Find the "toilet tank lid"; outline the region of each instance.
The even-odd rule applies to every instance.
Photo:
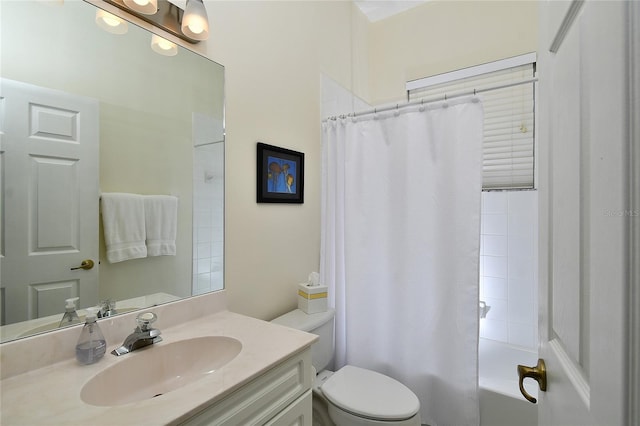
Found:
[[[336,372],[322,384],[320,389],[328,400],[339,408],[359,416],[367,418],[388,421],[399,421],[408,419],[416,415],[420,408],[420,404],[416,395],[403,384],[388,376],[369,370],[347,365]]]
[[[329,308],[327,311],[323,312],[308,314],[298,308],[274,319],[271,322],[307,332],[311,331],[325,324],[329,321],[334,318],[335,312],[333,308]]]

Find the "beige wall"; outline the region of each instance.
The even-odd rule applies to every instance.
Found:
[[[212,25],[210,40],[195,49],[225,66],[226,126],[226,165],[225,284],[228,291],[229,309],[268,320],[296,305],[296,285],[319,267],[320,229],[320,135],[321,72],[372,104],[403,99],[405,81],[536,50],[537,11],[534,2],[509,2],[465,1],[432,2],[371,25],[349,1],[302,1],[205,1]],[[264,142],[304,152],[306,156],[305,201],[304,205],[272,205],[255,203],[257,141]]]
[[[257,2],[207,2],[206,6],[212,23],[212,35],[206,46],[206,54],[226,67],[226,173],[225,282],[231,310],[264,319],[270,319],[296,306],[296,284],[305,280],[309,272],[319,269],[320,227],[320,73],[324,73],[360,97],[373,103],[403,98],[406,79],[421,77],[536,50],[537,11],[533,2],[452,2],[427,4],[386,20],[371,25],[350,2],[331,1]],[[304,205],[269,205],[256,203],[256,145],[260,141],[304,152],[306,156],[305,201]]]
[[[432,1],[390,18],[371,24],[369,46],[371,93],[370,103],[378,104],[406,99],[405,82],[411,80],[531,52],[537,51],[537,3],[533,1]]]
[[[290,2],[205,2],[212,26],[207,55],[226,66],[226,153],[225,282],[231,310],[264,319],[270,319],[296,306],[296,284],[305,281],[309,272],[318,270],[320,242],[320,95],[320,75],[324,72],[350,89],[352,80],[352,19],[362,29],[362,18],[349,2],[298,1]],[[305,152],[305,184],[304,205],[256,204],[256,145],[257,141]],[[364,42],[366,34],[360,34],[355,43]],[[365,53],[364,44],[357,49]]]

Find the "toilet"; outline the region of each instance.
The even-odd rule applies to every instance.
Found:
[[[325,369],[333,358],[334,346],[334,320],[335,312],[332,308],[322,313],[307,314],[298,308],[273,320],[271,322],[318,335],[319,339],[311,348],[314,373],[318,371],[313,384],[313,426],[375,426],[420,426],[419,401],[415,394],[403,384],[385,375],[369,370],[349,365],[343,367],[334,373]]]

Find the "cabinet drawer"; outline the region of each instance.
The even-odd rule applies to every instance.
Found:
[[[310,348],[301,353],[293,356],[242,387],[227,397],[217,402],[183,423],[183,425],[194,426],[208,425],[223,426],[254,425],[264,425],[301,396],[311,388],[311,357]]]
[[[303,396],[299,397],[298,400],[291,404],[272,419],[264,426],[312,426],[312,391],[308,390]]]

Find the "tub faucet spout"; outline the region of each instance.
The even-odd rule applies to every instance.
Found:
[[[491,306],[487,305],[485,301],[479,301],[479,311],[480,317],[481,319],[486,318],[487,313],[488,313],[491,308]]]

